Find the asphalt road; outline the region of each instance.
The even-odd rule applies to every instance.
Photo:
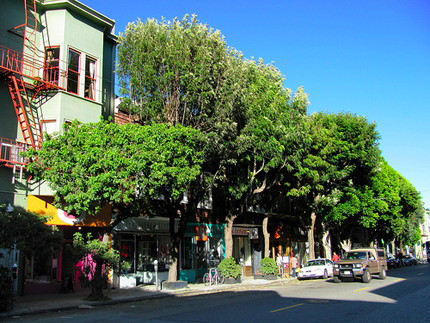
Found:
[[[9,318],[3,322],[93,322],[148,322],[152,323],[173,322],[282,322],[430,322],[430,307],[428,302],[430,294],[430,264],[422,264],[388,271],[387,280],[380,280],[375,276],[369,284],[358,282],[343,282],[339,284],[334,283],[332,279],[303,281],[283,285],[267,287],[256,290],[242,290],[188,297],[179,297],[130,303],[99,308],[76,310],[65,312]]]

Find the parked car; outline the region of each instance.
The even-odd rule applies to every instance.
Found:
[[[417,265],[418,263],[418,262],[417,258],[413,255],[405,255],[403,259],[404,264],[407,266],[413,265]]]
[[[399,262],[397,258],[391,253],[387,253],[387,268],[390,269],[396,268],[399,267]]]
[[[297,279],[300,280],[310,278],[318,278],[320,277],[326,280],[329,276],[333,276],[333,263],[330,259],[322,258],[312,260],[308,261],[298,272]]]

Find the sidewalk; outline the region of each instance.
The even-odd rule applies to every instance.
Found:
[[[81,308],[86,309],[99,306],[103,306],[148,299],[159,298],[189,296],[205,294],[230,290],[240,290],[257,289],[265,286],[272,285],[286,284],[297,279],[292,278],[272,280],[266,280],[260,279],[254,280],[253,277],[245,277],[241,284],[225,284],[214,286],[206,286],[202,283],[189,283],[187,289],[173,290],[161,290],[157,291],[155,285],[141,285],[133,288],[104,290],[104,294],[110,299],[106,301],[87,301],[83,299],[89,295],[89,289],[75,288],[75,293],[61,294],[53,294],[37,295],[16,297],[13,310],[5,313],[0,313],[0,319],[3,317],[11,317],[32,314],[37,314],[56,311],[63,311]]]

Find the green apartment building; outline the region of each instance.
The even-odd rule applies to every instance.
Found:
[[[0,204],[8,204],[12,207],[50,214],[54,217],[50,224],[55,225],[64,230],[66,242],[78,228],[89,231],[95,230],[110,220],[110,210],[105,210],[98,221],[86,219],[83,215],[73,216],[56,209],[52,204],[52,193],[46,184],[33,181],[26,172],[26,162],[18,153],[31,146],[37,148],[43,140],[44,133],[61,132],[65,123],[69,123],[76,119],[82,122],[98,122],[101,116],[106,119],[114,114],[114,64],[116,52],[116,37],[114,33],[115,21],[75,0],[3,0],[0,23],[0,109],[2,117],[0,123]],[[41,280],[46,281],[60,280],[66,272],[71,273],[74,265],[67,261],[60,252],[48,263],[39,263],[31,258],[31,273],[25,273],[33,281]],[[16,254],[10,259],[3,259],[3,265],[11,266],[9,262],[24,262]],[[24,274],[20,272],[20,277],[24,278]]]

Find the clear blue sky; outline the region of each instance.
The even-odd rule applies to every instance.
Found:
[[[266,63],[273,62],[285,76],[285,86],[293,90],[302,85],[309,96],[311,104],[308,113],[317,111],[332,112],[349,112],[364,116],[371,122],[376,122],[378,131],[381,135],[380,146],[383,155],[389,164],[411,182],[421,194],[426,208],[430,208],[430,152],[429,148],[430,140],[429,118],[430,114],[430,1],[399,0],[349,0],[311,1],[305,0],[261,1],[215,1],[163,0],[151,1],[129,0],[80,0],[85,4],[116,21],[116,34],[123,32],[128,22],[150,18],[171,20],[175,17],[181,18],[186,14],[196,14],[201,22],[221,31],[228,45],[242,51],[247,58],[263,58]]]

